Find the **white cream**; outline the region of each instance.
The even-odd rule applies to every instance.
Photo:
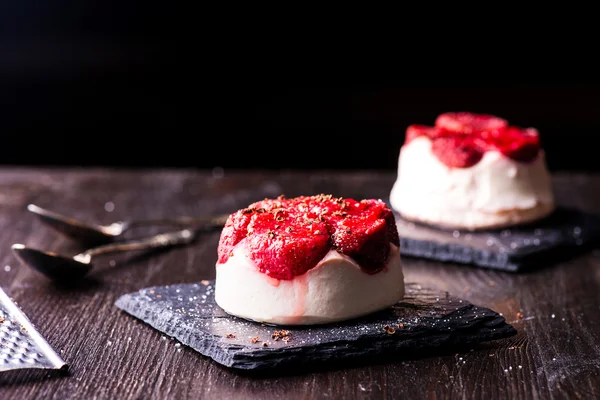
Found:
[[[401,265],[399,248],[391,244],[391,254],[386,268],[380,272],[373,274],[366,273],[350,258],[332,250],[320,261],[316,267],[290,280],[278,280],[258,271],[257,267],[251,259],[244,240],[234,248],[232,256],[223,264],[216,265],[215,299],[218,305],[230,314],[243,318],[260,322],[279,325],[305,325],[335,322],[362,316],[391,306],[404,298],[404,278]]]
[[[435,224],[472,229],[503,226],[535,220],[549,214],[554,208],[554,201],[549,172],[546,167],[544,151],[540,151],[536,159],[530,163],[517,162],[496,151],[487,151],[478,163],[468,168],[454,168],[446,166],[432,153],[430,140],[425,137],[418,137],[402,147],[399,158],[397,179],[393,186],[390,196],[390,202],[393,208],[405,217]]]

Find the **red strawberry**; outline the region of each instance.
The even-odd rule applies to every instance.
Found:
[[[485,151],[472,137],[458,136],[449,136],[447,137],[440,137],[432,141],[432,151],[441,162],[450,167],[455,168],[468,168],[478,163],[481,159]]]
[[[261,272],[277,279],[290,279],[304,273],[315,266],[331,248],[352,258],[364,269],[370,272],[377,272],[383,268],[389,256],[389,242],[399,246],[399,238],[393,213],[382,201],[370,199],[361,201],[345,198],[335,198],[330,195],[302,196],[290,199],[265,199],[231,215],[222,232],[218,249],[219,263],[226,262],[234,248],[242,239],[246,238],[250,256]]]
[[[508,157],[517,161],[524,162],[529,162],[535,159],[539,153],[540,147],[539,135],[537,130],[533,128],[529,128],[525,129],[512,126],[500,132],[485,133],[481,135],[491,148],[499,151]]]
[[[247,243],[251,258],[262,272],[276,279],[290,279],[305,272],[316,265],[330,249],[329,241],[330,237],[325,224],[317,219],[310,219],[299,213],[278,212],[276,217],[271,213],[257,214],[248,226],[248,234]],[[287,220],[293,220],[293,223],[284,224]]]
[[[467,112],[447,112],[439,115],[435,122],[435,126],[440,129],[450,132],[465,134],[470,134],[485,131],[503,130],[508,127],[508,122],[501,118],[492,115],[484,114],[478,114]]]
[[[247,227],[254,212],[249,209],[242,209],[233,214],[230,215],[225,224],[221,233],[219,246],[218,247],[218,259],[220,263],[225,262],[229,257],[234,246],[246,237]]]
[[[432,150],[439,160],[450,167],[459,168],[466,168],[476,164],[483,156],[486,151],[497,151],[514,160],[522,162],[529,162],[535,159],[540,150],[539,133],[533,128],[524,129],[508,125],[507,120],[488,114],[478,114],[467,112],[447,112],[439,115],[435,122],[435,128],[422,125],[411,125],[407,128],[405,144],[420,136],[426,136],[432,140]]]
[[[367,271],[372,271],[376,272],[385,262],[389,255],[389,244],[387,225],[386,220],[378,218],[373,215],[365,214],[367,215],[352,215],[338,221],[332,236],[333,245],[339,252],[352,258]]]
[[[434,127],[423,125],[414,124],[409,126],[408,126],[406,131],[405,138],[405,143],[408,143],[414,139],[418,137],[423,136],[433,138],[438,136],[438,130]]]
[[[385,219],[386,221],[388,233],[388,238],[389,242],[393,244],[397,247],[400,247],[400,240],[398,232],[394,214],[388,207],[382,209],[383,211],[381,217]]]

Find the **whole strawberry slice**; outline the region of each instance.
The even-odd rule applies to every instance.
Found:
[[[330,195],[317,195],[286,199],[281,196],[276,199],[265,199],[231,215],[222,232],[218,249],[218,263],[225,263],[235,251],[235,246],[244,239],[250,256],[260,271],[275,279],[291,279],[315,267],[328,252],[333,249],[355,260],[360,267],[367,272],[376,272],[384,268],[389,256],[389,243],[399,246],[399,238],[393,214],[386,204],[378,200],[370,199],[359,201],[347,198],[335,198]]]
[[[478,163],[484,155],[485,150],[481,145],[481,141],[476,138],[465,136],[460,136],[439,137],[432,141],[432,151],[437,158],[443,163],[449,167],[454,168],[468,168]]]
[[[441,114],[436,118],[435,125],[439,129],[451,132],[463,134],[471,134],[486,131],[500,131],[508,127],[508,122],[501,118],[487,114],[479,114],[467,112],[449,112]]]
[[[437,137],[439,134],[439,130],[435,127],[428,126],[424,125],[414,124],[407,127],[405,135],[405,142],[406,144],[418,137],[424,136],[431,139]]]
[[[539,153],[540,147],[539,135],[537,130],[533,128],[523,128],[511,126],[504,130],[499,132],[485,132],[480,135],[490,148],[499,151],[506,156],[514,160],[522,162],[529,162],[535,159]]]
[[[334,247],[341,253],[346,255],[352,258],[367,271],[373,272],[377,272],[389,256],[389,244],[386,222],[384,219],[374,218],[370,215],[364,216],[352,216],[339,221],[336,225],[332,238]]]

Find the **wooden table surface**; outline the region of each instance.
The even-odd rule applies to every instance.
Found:
[[[396,174],[388,172],[271,172],[146,170],[142,171],[21,169],[0,169],[0,286],[15,299],[42,334],[71,367],[67,376],[33,369],[0,373],[0,399],[170,399],[389,398],[547,399],[558,398],[600,398],[600,253],[596,251],[561,264],[520,275],[407,258],[403,260],[407,280],[436,287],[502,313],[519,331],[516,336],[465,353],[399,361],[395,363],[299,374],[292,373],[274,378],[254,378],[231,371],[188,348],[175,346],[175,340],[162,340],[162,334],[114,307],[114,302],[119,296],[148,286],[190,282],[213,278],[219,232],[211,233],[189,247],[177,248],[147,257],[140,253],[103,257],[89,280],[75,288],[59,287],[16,261],[9,247],[16,242],[47,250],[75,254],[79,248],[42,224],[25,210],[29,202],[81,219],[106,223],[121,219],[213,214],[239,208],[271,191],[294,195],[325,193],[358,198],[387,196]],[[554,185],[558,203],[600,213],[600,177],[581,174],[554,174]],[[154,229],[133,231],[131,236],[158,232]]]

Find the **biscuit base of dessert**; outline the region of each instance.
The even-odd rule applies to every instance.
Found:
[[[332,250],[313,268],[303,274],[288,280],[281,280],[270,277],[258,270],[251,260],[243,242],[235,248],[232,256],[223,264],[218,264],[216,268],[216,280],[215,299],[218,305],[229,314],[246,319],[272,325],[308,325],[332,323],[352,319],[385,309],[402,300],[405,292],[403,271],[401,266],[399,249],[392,244],[389,259],[384,269],[372,274],[364,271],[350,258]]]

